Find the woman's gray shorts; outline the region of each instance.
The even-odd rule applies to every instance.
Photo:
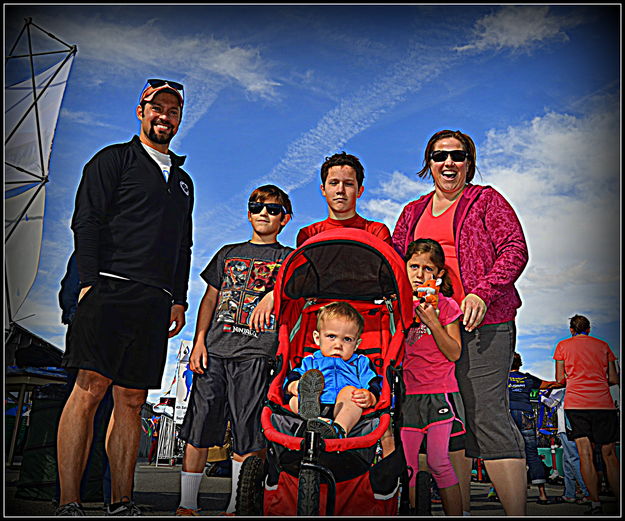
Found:
[[[525,458],[523,437],[509,413],[508,379],[516,343],[516,328],[513,320],[505,323],[484,325],[469,333],[461,326],[462,340],[462,351],[460,359],[456,363],[456,376],[465,409],[465,423],[467,431],[465,441],[466,456],[485,459]]]

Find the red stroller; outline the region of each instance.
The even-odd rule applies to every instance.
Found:
[[[245,460],[240,474],[237,513],[244,515],[286,516],[317,515],[397,515],[399,489],[406,467],[400,441],[396,431],[394,452],[381,459],[380,441],[389,426],[396,423],[401,400],[399,368],[403,358],[404,332],[412,323],[412,292],[403,261],[391,246],[366,231],[345,228],[321,233],[311,238],[287,257],[278,275],[274,291],[275,307],[280,324],[276,368],[262,415],[262,428],[270,446],[266,462],[254,457]],[[303,438],[295,435],[303,420],[289,409],[281,389],[286,375],[305,356],[318,349],[311,336],[316,326],[316,312],[324,305],[337,300],[348,301],[364,316],[365,326],[358,352],[369,357],[383,380],[382,392],[376,406],[365,410],[360,421],[345,439],[321,439],[318,433],[306,431]]]

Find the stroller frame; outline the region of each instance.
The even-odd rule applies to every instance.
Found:
[[[353,229],[342,229],[319,233],[289,255],[280,269],[274,290],[275,312],[279,323],[277,363],[261,419],[263,432],[270,446],[266,463],[262,466],[266,494],[264,502],[265,509],[277,505],[267,501],[267,494],[277,486],[287,487],[290,493],[297,487],[297,512],[264,512],[268,515],[317,515],[325,499],[325,515],[351,515],[337,498],[349,485],[358,492],[362,484],[371,498],[363,499],[363,505],[368,501],[391,498],[386,504],[396,500],[397,491],[405,476],[405,463],[399,437],[395,435],[396,451],[376,464],[400,468],[394,487],[381,493],[374,491],[370,483],[380,481],[373,473],[375,452],[382,436],[392,422],[392,416],[398,413],[401,401],[399,366],[402,362],[404,332],[412,323],[412,290],[407,278],[404,262],[388,244],[365,231]],[[302,420],[288,408],[281,387],[287,372],[314,347],[304,345],[315,312],[320,306],[336,300],[347,301],[355,305],[371,324],[381,324],[379,330],[365,328],[362,346],[383,379],[382,393],[375,407],[365,410],[359,423],[352,432],[355,436],[339,439],[321,439],[317,433],[307,431],[303,438],[294,435],[295,429],[282,427],[295,425]],[[312,480],[312,490],[301,495],[301,484]],[[312,505],[299,505],[305,495],[313,496]],[[280,496],[280,503],[289,503],[284,494]],[[364,506],[360,515],[373,513]],[[237,512],[241,514],[259,514],[263,512]],[[319,488],[322,477],[325,486]],[[364,469],[364,473],[351,475]],[[354,465],[342,464],[351,461]],[[253,479],[260,481],[258,474]]]

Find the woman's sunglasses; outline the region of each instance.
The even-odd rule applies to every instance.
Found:
[[[446,161],[447,157],[451,157],[452,161],[457,162],[462,162],[466,160],[468,156],[467,152],[463,150],[438,150],[430,153],[430,159],[437,163]]]
[[[275,216],[281,214],[281,213],[286,215],[286,209],[280,204],[274,203],[270,203],[254,202],[250,201],[248,204],[248,208],[249,212],[253,214],[257,214],[261,212],[265,206],[269,215]]]

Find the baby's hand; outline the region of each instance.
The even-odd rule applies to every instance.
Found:
[[[359,407],[363,409],[371,408],[375,404],[376,400],[374,395],[369,391],[365,389],[357,389],[352,392],[352,401]]]

